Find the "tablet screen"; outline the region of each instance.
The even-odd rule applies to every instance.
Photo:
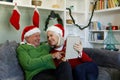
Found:
[[[77,58],[78,57],[78,53],[73,47],[74,44],[80,42],[80,36],[69,36],[67,37],[66,50],[65,59],[70,59]]]

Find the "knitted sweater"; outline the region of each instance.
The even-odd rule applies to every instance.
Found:
[[[45,44],[43,44],[37,47],[35,47],[31,45],[25,44],[21,44],[17,49],[17,53],[18,59],[20,63],[20,64],[22,67],[25,73],[25,80],[31,80],[33,76],[42,71],[48,69],[54,69],[56,68],[53,61],[51,54],[49,54],[50,48],[50,47]]]

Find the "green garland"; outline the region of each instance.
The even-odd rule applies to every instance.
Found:
[[[72,20],[74,25],[78,27],[79,27],[80,30],[82,30],[90,26],[91,22],[94,12],[95,9],[97,4],[97,0],[96,0],[92,10],[92,13],[88,23],[86,26],[82,27],[80,25],[76,24],[74,19],[71,13],[71,9],[70,8],[66,8],[68,11],[69,9],[69,14]]]
[[[45,22],[45,29],[44,30],[46,31],[48,27],[49,22],[51,19],[52,18],[57,18],[57,21],[58,23],[63,25],[63,22],[60,16],[58,15],[60,14],[58,14],[53,11],[51,11],[50,15],[48,17]]]

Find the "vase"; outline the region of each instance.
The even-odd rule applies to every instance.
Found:
[[[42,2],[41,0],[32,0],[32,5],[39,6],[41,6]]]

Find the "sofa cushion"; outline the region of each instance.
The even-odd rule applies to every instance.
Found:
[[[97,80],[120,80],[120,76],[118,75],[120,75],[120,71],[118,69],[106,67],[99,67],[99,75]]]
[[[119,69],[120,71],[120,52],[116,51],[112,51],[103,49],[93,48],[84,48],[84,50],[96,63],[100,66],[108,67],[115,68]]]
[[[8,80],[6,79],[13,80],[24,80],[23,72],[18,62],[16,55],[16,47],[19,45],[14,41],[10,41],[12,42],[7,41],[1,45],[0,48],[0,80]]]
[[[104,69],[103,67],[99,67],[99,72],[98,79],[96,80],[111,80],[111,77],[109,73],[105,70]]]

